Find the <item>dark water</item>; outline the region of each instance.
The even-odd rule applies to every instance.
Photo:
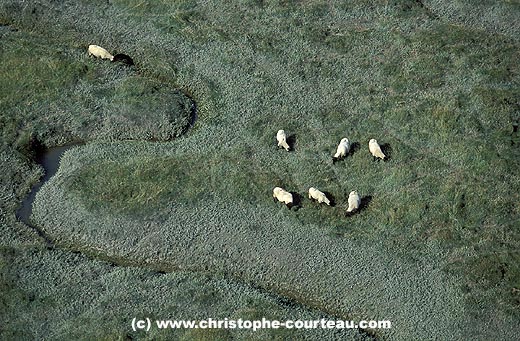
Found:
[[[65,151],[76,146],[77,145],[68,145],[66,146],[55,147],[47,149],[36,158],[36,162],[42,166],[44,170],[44,175],[37,184],[33,186],[30,193],[22,202],[21,206],[16,213],[17,218],[21,221],[30,226],[33,226],[30,222],[30,218],[32,211],[32,207],[36,194],[43,184],[51,178],[57,171],[59,167],[61,157]]]
[[[61,158],[64,152],[70,149],[83,144],[82,142],[62,146],[54,147],[46,149],[36,157],[35,161],[43,167],[44,171],[44,175],[39,182],[34,185],[26,198],[22,202],[21,207],[17,210],[16,215],[17,219],[32,227],[44,238],[43,233],[30,222],[30,218],[32,213],[32,207],[36,194],[43,184],[56,174],[57,170],[58,170]],[[197,108],[195,102],[192,100],[191,116],[189,125],[186,129],[191,129],[194,125],[197,119]]]

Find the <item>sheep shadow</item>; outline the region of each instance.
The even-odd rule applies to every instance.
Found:
[[[350,147],[349,156],[350,154],[350,156],[354,154],[360,150],[361,146],[359,142],[353,142]]]
[[[292,134],[287,137],[286,141],[289,146],[289,151],[294,151],[296,142],[296,134]]]
[[[358,211],[365,210],[369,205],[372,200],[373,197],[370,195],[369,195],[361,198],[361,202]]]
[[[384,162],[385,160],[385,162],[389,161],[392,157],[392,148],[390,144],[388,144],[390,143],[380,144],[381,150],[385,156]]]
[[[336,199],[330,192],[324,191],[325,196],[329,199],[330,203],[331,208],[336,206]]]
[[[301,207],[302,201],[302,197],[299,193],[295,192],[290,192],[293,198],[293,203],[287,206],[290,210],[294,210],[295,211],[299,210],[302,206]]]
[[[135,65],[133,59],[129,56],[125,54],[119,53],[115,55],[114,54],[112,61],[113,62],[119,62],[123,64],[128,66],[132,66]]]
[[[365,196],[360,199],[360,205],[358,209],[352,212],[347,212],[346,215],[348,217],[355,215],[368,208],[369,205],[372,200],[373,197],[370,195],[366,196]]]

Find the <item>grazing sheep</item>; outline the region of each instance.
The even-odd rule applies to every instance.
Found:
[[[330,206],[330,201],[326,196],[324,193],[313,187],[311,187],[308,192],[309,194],[309,199],[314,199],[318,201],[320,203],[324,203]]]
[[[349,195],[348,202],[349,206],[348,207],[347,212],[354,212],[358,210],[360,206],[361,202],[360,198],[357,192],[358,191],[351,191]]]
[[[134,65],[133,59],[129,56],[125,54],[117,54],[113,56],[112,62],[118,62],[118,61],[130,66]]]
[[[273,190],[273,198],[278,200],[279,201],[284,203],[290,208],[293,203],[293,198],[292,194],[279,187],[275,187]]]
[[[337,160],[341,158],[343,158],[349,153],[350,147],[350,143],[348,139],[347,138],[343,138],[338,145],[336,154],[333,156],[333,160]]]
[[[385,155],[382,151],[377,141],[378,140],[372,139],[369,142],[369,149],[372,155],[377,158],[384,160],[386,156]]]
[[[287,137],[284,130],[279,130],[276,137],[278,142],[278,146],[281,147],[282,147],[287,151],[291,150],[286,140],[287,138]]]
[[[88,52],[89,56],[93,56],[104,59],[108,59],[112,61],[114,57],[113,56],[113,55],[103,48],[97,45],[89,45],[88,50]]]

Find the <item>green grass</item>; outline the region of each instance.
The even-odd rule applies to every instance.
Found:
[[[167,140],[178,136],[185,132],[190,123],[193,103],[189,98],[171,84],[152,78],[143,77],[134,70],[120,65],[88,58],[85,49],[71,48],[35,34],[29,34],[18,32],[4,32],[9,49],[3,49],[1,53],[2,62],[0,73],[7,75],[0,82],[1,99],[0,104],[3,141],[17,141],[16,147],[20,150],[25,150],[29,136],[34,136],[45,145],[54,145],[76,140],[105,139],[115,140],[128,139],[144,139]]]
[[[264,201],[259,186],[264,186],[263,190],[269,190],[266,185],[276,177],[275,173],[255,173],[248,167],[247,162],[239,163],[234,159],[219,155],[204,155],[196,157],[192,156],[152,158],[146,160],[139,158],[130,158],[123,161],[102,161],[98,163],[93,163],[83,168],[71,178],[69,184],[70,190],[78,196],[83,197],[88,208],[93,210],[100,209],[102,213],[117,211],[123,214],[145,214],[167,208],[169,202],[173,201],[188,202],[195,206],[217,197],[238,200]],[[219,180],[223,178],[229,179],[224,183]],[[237,187],[243,190],[238,192]]]
[[[263,330],[255,332],[248,330],[160,330],[153,328],[148,332],[132,332],[131,323],[133,318],[202,320],[200,319],[249,318],[264,316],[273,319],[317,319],[330,317],[301,306],[289,306],[276,297],[223,278],[214,278],[181,271],[168,274],[132,267],[117,267],[76,254],[55,250],[51,253],[35,248],[22,249],[2,248],[0,252],[0,287],[2,291],[0,306],[5,313],[0,315],[3,339],[40,339],[44,337],[55,340],[124,340],[128,338],[150,340],[183,339],[187,340],[240,338],[245,339],[273,339],[288,331],[280,330]],[[329,339],[335,336],[359,340],[363,339],[357,331],[344,331],[338,334],[319,329],[312,331],[291,331],[290,337],[301,339]]]
[[[31,90],[11,89],[6,80],[5,141],[28,141],[32,133],[50,143],[77,139],[169,139],[185,132],[186,123],[189,104],[183,96],[169,98],[179,87],[197,101],[198,119],[193,130],[170,142],[158,144],[142,142],[94,143],[65,153],[59,172],[38,194],[33,220],[63,247],[150,267],[180,268],[230,276],[236,280],[249,282],[313,307],[342,316],[391,319],[399,328],[375,333],[391,339],[462,338],[509,338],[518,332],[512,321],[518,319],[520,272],[518,266],[519,180],[518,135],[512,129],[518,121],[520,88],[518,26],[512,18],[519,13],[516,2],[491,3],[423,1],[325,1],[145,2],[119,0],[111,3],[67,2],[69,16],[52,6],[12,4],[1,20],[34,33],[8,33],[14,45],[30,44],[19,52],[3,55],[14,69],[19,56],[34,53],[30,73],[17,72]],[[138,72],[84,57],[85,47],[92,42],[133,56]],[[290,210],[271,200],[274,185],[302,194],[302,208]],[[372,197],[369,206],[353,217],[343,215],[350,190]],[[320,206],[305,198],[310,185],[334,194],[337,207]],[[332,164],[331,155],[344,135],[360,147],[344,161]],[[366,147],[371,137],[390,147],[389,162],[373,162]],[[294,153],[276,149],[274,137],[279,128],[297,136]],[[29,122],[18,138],[16,117],[9,110],[30,99],[37,102],[39,110],[22,110],[20,117]],[[38,118],[51,107],[50,123]],[[53,78],[52,87],[31,80]],[[48,65],[56,65],[60,72],[49,75]],[[69,116],[57,108],[57,101],[65,104]],[[49,38],[65,28],[56,44]],[[21,94],[37,92],[44,95],[25,98]],[[44,53],[52,62],[37,59]],[[188,339],[213,336],[185,335]]]

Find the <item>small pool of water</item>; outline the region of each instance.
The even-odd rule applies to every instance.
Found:
[[[16,215],[19,220],[30,226],[34,226],[30,222],[30,217],[32,213],[32,207],[36,194],[43,184],[47,181],[57,172],[60,163],[61,157],[65,151],[78,145],[68,145],[56,147],[46,149],[43,153],[37,156],[36,162],[42,166],[44,170],[44,175],[39,182],[34,185],[26,198],[22,202],[21,207],[17,210]]]

